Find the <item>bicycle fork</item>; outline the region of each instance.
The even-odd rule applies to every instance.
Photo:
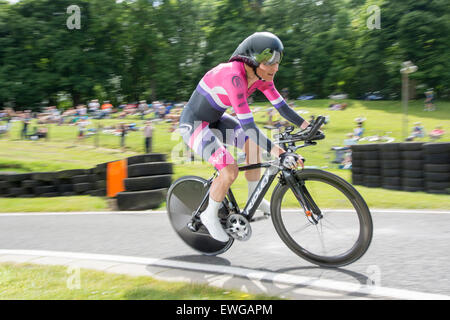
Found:
[[[283,170],[283,177],[288,186],[290,187],[299,203],[302,207],[309,222],[316,226],[323,217],[321,211],[312,198],[309,192],[305,186],[305,184],[303,180],[298,181],[294,176],[292,172],[293,171]]]

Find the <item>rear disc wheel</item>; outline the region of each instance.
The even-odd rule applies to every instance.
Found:
[[[186,176],[175,181],[169,189],[167,196],[167,210],[170,222],[175,231],[182,240],[193,249],[205,255],[217,255],[223,253],[229,249],[233,243],[234,239],[230,237],[229,242],[223,242],[213,239],[205,227],[201,226],[199,230],[194,232],[188,228],[188,224],[191,220],[193,212],[198,208],[207,191],[207,181],[201,177],[191,176]],[[219,216],[226,216],[226,208],[222,205],[219,211]],[[202,212],[208,207],[208,199],[201,209]]]

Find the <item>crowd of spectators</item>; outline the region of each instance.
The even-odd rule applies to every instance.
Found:
[[[79,141],[100,132],[120,137],[120,148],[125,149],[126,136],[131,131],[142,130],[145,152],[152,152],[153,122],[170,122],[169,132],[174,131],[178,126],[179,119],[185,102],[175,103],[156,101],[149,103],[145,100],[127,103],[123,102],[115,107],[108,99],[100,103],[98,99],[94,99],[85,104],[81,104],[63,109],[59,109],[55,106],[44,107],[38,113],[27,110],[20,111],[9,108],[0,109],[0,135],[9,136],[10,129],[13,122],[21,122],[20,139],[38,140],[44,138],[48,138],[48,124],[75,126],[74,135],[75,141]],[[103,125],[101,121],[94,124],[93,120],[100,120],[102,119],[121,119],[121,123]],[[136,120],[141,120],[142,124],[139,127]]]

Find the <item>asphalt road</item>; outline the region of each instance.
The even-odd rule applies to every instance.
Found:
[[[372,212],[374,227],[374,234],[371,246],[365,255],[358,261],[351,265],[337,269],[325,269],[317,267],[300,258],[290,251],[278,237],[270,219],[254,222],[252,238],[246,242],[235,242],[227,252],[217,257],[211,257],[200,255],[182,242],[172,229],[166,213],[147,213],[79,214],[37,215],[33,214],[21,215],[0,214],[0,249],[45,250],[78,252],[146,257],[238,267],[354,283],[368,284],[372,283],[385,287],[430,293],[450,295],[450,213],[416,212]]]

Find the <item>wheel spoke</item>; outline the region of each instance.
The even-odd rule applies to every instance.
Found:
[[[333,223],[327,219],[323,219],[321,220],[324,227],[330,230],[337,231],[338,231],[342,234],[344,234],[348,236],[352,236],[354,234],[350,233],[352,232],[346,231],[346,228],[340,227]]]
[[[308,223],[307,223],[298,229],[292,232],[293,233],[295,234],[305,230],[306,229],[312,225],[309,221]]]
[[[327,254],[327,252],[324,239],[322,224],[318,225],[315,226],[317,231],[321,246],[322,250],[322,254]]]

